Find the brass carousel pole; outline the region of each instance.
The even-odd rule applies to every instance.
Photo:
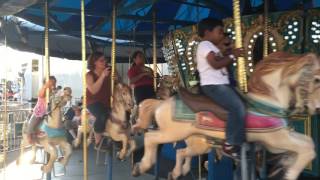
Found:
[[[242,48],[243,46],[241,29],[241,25],[240,8],[240,0],[233,0],[233,12],[234,18],[235,36],[236,36],[235,43],[235,47],[238,48]],[[238,62],[237,71],[238,84],[241,91],[246,93],[247,91],[247,79],[246,72],[245,61],[244,57],[238,57],[237,62]]]
[[[82,104],[83,108],[81,116],[82,121],[83,138],[83,160],[84,164],[83,169],[83,178],[84,180],[88,180],[88,157],[87,138],[87,133],[86,135],[88,122],[87,121],[87,116],[86,109],[87,111],[86,90],[87,85],[86,78],[87,67],[86,56],[86,38],[85,33],[86,35],[85,26],[85,4],[84,0],[81,0],[81,43],[82,63],[82,98],[83,96]]]
[[[46,82],[48,82],[49,81],[50,69],[49,44],[49,33],[48,16],[48,0],[46,0],[45,3],[44,7],[45,23],[45,36],[44,34],[45,41],[44,45],[45,53],[44,51],[45,56],[44,69]],[[49,89],[47,89],[46,92],[46,104],[48,104],[49,100]],[[51,172],[48,172],[46,175],[47,179],[46,177],[47,180],[51,180]],[[50,157],[48,153],[46,153],[47,161],[48,161]]]
[[[116,9],[117,4],[117,0],[113,0],[112,3],[112,35],[111,54],[111,63],[112,67],[111,72],[111,108],[113,104],[113,100],[112,96],[114,92],[114,87],[116,76],[115,69],[116,71],[116,19],[117,7]],[[107,161],[107,176],[108,180],[112,180],[113,156],[113,144],[112,147],[109,152],[108,150]]]
[[[116,63],[115,65],[116,58],[115,60],[116,52],[116,1],[118,0],[113,0],[112,7],[113,8],[112,11],[112,39],[111,56],[111,60],[112,68],[111,75],[112,73],[111,86],[111,93],[113,96],[114,88],[115,75]],[[111,105],[112,107],[112,102],[113,100],[111,97]]]
[[[4,116],[3,133],[3,160],[2,158],[3,166],[3,172],[4,180],[6,179],[6,169],[7,151],[8,146],[7,137],[8,117],[7,100],[7,63],[5,63],[5,73],[4,90],[4,94],[3,92],[4,98]],[[7,40],[5,35],[5,47],[7,50]],[[1,162],[1,157],[0,160]],[[8,60],[7,58],[6,60]]]
[[[263,57],[264,57],[268,56],[269,48],[269,21],[268,14],[269,4],[269,0],[264,0],[264,32],[263,49]],[[260,172],[260,176],[262,179],[266,179],[267,175],[266,158],[266,149],[263,148],[262,151],[261,158],[262,164]]]
[[[156,92],[157,86],[157,42],[156,25],[156,11],[153,7],[153,15],[152,13],[153,17],[152,19],[153,33],[153,65],[154,81],[154,89]]]
[[[152,18],[153,36],[153,65],[154,87],[154,91],[156,91],[157,85],[156,77],[157,75],[157,48],[156,25],[156,11],[154,7],[153,6],[152,13]],[[156,161],[154,167],[154,172],[155,178],[156,180],[160,178],[158,177],[159,167],[159,156],[158,147],[157,150]]]
[[[269,33],[269,26],[268,28],[269,22],[268,24],[269,20],[268,15],[269,2],[268,0],[264,0],[264,33],[263,50],[263,55],[265,58],[268,54],[268,47],[269,43],[268,45]]]
[[[46,0],[45,3],[44,9],[45,17],[45,37],[44,35],[45,41],[45,63],[44,67],[45,77],[46,81],[49,81],[50,69],[50,64],[49,47],[49,36],[48,13],[48,0]],[[47,89],[46,92],[46,101],[48,104],[49,100],[49,89]]]

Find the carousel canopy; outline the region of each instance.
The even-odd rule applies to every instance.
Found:
[[[142,49],[148,51],[152,46],[152,30],[153,10],[156,14],[157,46],[161,47],[162,43],[162,39],[168,31],[197,23],[201,19],[209,16],[214,18],[221,19],[232,16],[232,0],[115,0],[117,7],[116,33],[118,48],[118,60],[127,61],[129,55],[132,51],[133,47]],[[1,30],[0,38],[3,44],[5,35],[9,46],[22,50],[30,51],[42,54],[44,41],[44,0],[0,0]],[[80,44],[81,25],[80,16],[80,1],[70,0],[48,0],[49,5],[50,51],[50,55],[60,57],[75,59],[80,59],[81,55]],[[112,0],[85,0],[86,17],[87,45],[88,50],[100,47],[108,47],[111,43],[111,26]],[[270,12],[277,11],[283,11],[297,9],[308,9],[320,6],[320,0],[294,0],[282,1],[270,0],[269,8]],[[243,0],[241,3],[241,15],[249,14],[263,13],[263,0]],[[159,54],[159,61],[163,60]]]

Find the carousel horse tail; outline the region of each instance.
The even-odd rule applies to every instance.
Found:
[[[148,128],[154,118],[155,111],[159,105],[163,102],[163,100],[151,99],[147,99],[140,103],[139,108],[139,113],[138,117],[137,122],[132,128],[132,130],[134,133],[142,129],[144,130]]]

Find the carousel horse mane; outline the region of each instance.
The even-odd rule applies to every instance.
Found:
[[[295,55],[284,52],[275,52],[266,57],[256,65],[254,72],[251,75],[248,85],[249,92],[263,95],[270,96],[273,90],[268,84],[264,82],[262,78],[267,75],[277,70],[282,70],[279,78],[281,81],[281,83],[287,80],[288,77],[294,75],[304,68],[310,65],[320,65],[316,55],[311,53],[303,55]]]
[[[118,103],[123,103],[125,105],[131,106],[132,99],[131,96],[132,92],[130,87],[126,84],[122,83],[119,83],[115,84],[113,95],[113,107],[116,107],[120,104]]]

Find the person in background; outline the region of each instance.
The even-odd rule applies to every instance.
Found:
[[[140,104],[143,100],[152,98],[156,98],[156,96],[153,85],[153,70],[145,65],[145,57],[143,52],[141,51],[135,51],[132,56],[133,62],[127,74],[130,81],[131,86],[134,88],[134,94],[135,100],[137,105]]]
[[[48,82],[44,81],[44,84],[40,90],[39,90],[37,103],[36,104],[34,108],[31,116],[28,122],[27,135],[28,140],[30,144],[34,143],[35,137],[39,126],[47,112],[46,95],[46,91],[49,90],[49,93],[53,93],[55,89],[56,85],[56,79],[54,76],[50,76]]]
[[[225,38],[222,21],[210,18],[205,18],[198,23],[198,34],[202,39],[197,48],[196,54],[197,68],[199,72],[202,92],[216,103],[228,111],[227,125],[226,130],[226,140],[223,146],[223,154],[233,158],[239,159],[241,146],[246,139],[245,134],[245,120],[246,112],[245,107],[241,99],[236,92],[230,85],[228,72],[226,68],[228,66],[234,61],[234,57],[242,56],[244,50],[240,49],[230,49],[230,46],[223,45],[218,48],[218,46]]]
[[[86,93],[87,108],[92,115],[96,118],[94,125],[95,140],[96,146],[95,145],[96,150],[99,145],[102,138],[102,135],[105,129],[106,124],[106,120],[109,118],[111,110],[110,104],[111,94],[111,67],[106,65],[107,63],[103,53],[99,52],[95,52],[90,55],[88,62],[88,67],[89,71],[86,75],[87,85],[87,95]],[[101,147],[105,149],[108,146],[102,145]]]

